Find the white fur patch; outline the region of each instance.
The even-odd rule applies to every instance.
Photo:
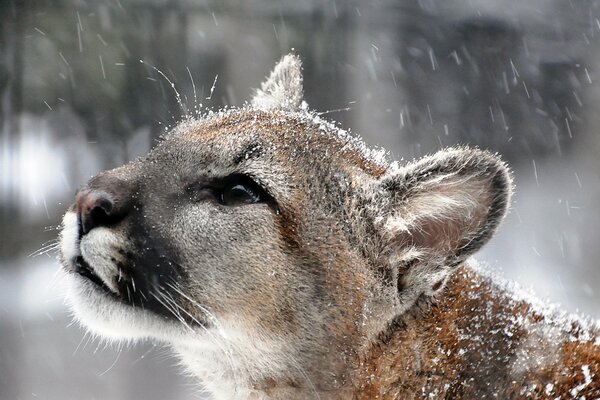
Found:
[[[113,298],[84,278],[74,274],[69,274],[67,294],[67,302],[74,314],[75,318],[92,332],[108,339],[119,341],[127,341],[151,337],[166,341],[183,340],[185,331],[181,325],[170,323],[159,317],[142,309],[123,304]]]
[[[199,340],[182,344],[175,344],[175,348],[187,369],[193,374],[200,377],[211,394],[217,399],[234,399],[259,398],[261,392],[251,389],[253,380],[259,380],[265,376],[278,377],[285,376],[287,371],[303,372],[296,362],[291,347],[281,338],[277,339],[250,334],[241,320],[233,321],[222,321],[222,325],[208,332],[203,341]]]
[[[105,285],[115,293],[118,293],[117,282],[119,278],[120,272],[115,262],[117,249],[127,242],[125,238],[106,227],[97,227],[81,238],[80,247],[81,254],[86,262],[92,267],[94,271],[102,280]]]
[[[60,235],[60,248],[62,256],[65,260],[71,260],[80,255],[78,243],[78,226],[76,213],[70,211],[64,215],[62,223],[62,229]]]

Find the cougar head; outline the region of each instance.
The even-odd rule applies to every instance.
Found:
[[[106,337],[124,340],[148,337],[169,343],[180,353],[186,365],[209,383],[227,380],[237,387],[259,387],[277,379],[296,385],[336,386],[342,383],[350,361],[384,326],[413,306],[418,299],[440,293],[447,275],[491,237],[506,212],[511,186],[508,170],[498,158],[485,151],[454,147],[400,167],[367,149],[361,141],[310,112],[302,99],[302,74],[297,56],[284,56],[252,101],[242,108],[206,114],[202,119],[183,121],[146,156],[124,166],[97,175],[79,190],[74,203],[65,215],[61,237],[61,260],[70,285],[69,302],[77,319],[94,332]],[[218,383],[211,390],[222,390]]]

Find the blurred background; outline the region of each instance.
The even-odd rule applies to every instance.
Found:
[[[0,13],[0,399],[202,399],[197,384],[181,377],[167,349],[144,343],[121,350],[101,343],[72,323],[63,303],[55,247],[58,224],[79,185],[101,170],[115,167],[147,152],[158,136],[181,119],[183,112],[166,77],[179,91],[186,112],[195,113],[244,102],[280,57],[292,49],[303,58],[308,105],[361,136],[370,144],[386,147],[394,158],[408,160],[450,145],[467,144],[499,152],[514,168],[517,190],[513,210],[497,237],[477,256],[493,269],[566,309],[600,317],[600,158],[600,136],[596,130],[600,123],[600,1],[531,0],[375,0],[371,1],[221,0],[1,0]]]

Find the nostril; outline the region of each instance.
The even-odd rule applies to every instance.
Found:
[[[101,197],[96,200],[95,205],[95,206],[92,211],[100,212],[107,216],[109,216],[110,215],[113,208],[113,203],[107,198],[109,197]]]
[[[90,231],[94,226],[100,226],[105,225],[109,223],[109,218],[111,214],[112,207],[112,203],[105,199],[99,199],[96,203],[91,209],[87,217]]]
[[[105,226],[111,223],[114,210],[114,204],[109,195],[103,192],[85,190],[78,193],[76,197],[76,205],[80,230],[82,235],[87,233],[97,226]]]

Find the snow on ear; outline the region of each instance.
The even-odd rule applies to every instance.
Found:
[[[419,160],[404,167],[388,170],[379,180],[379,194],[384,197],[384,214],[377,219],[377,227],[384,241],[383,256],[397,285],[400,295],[414,300],[420,295],[434,293],[444,286],[445,277],[469,256],[475,252],[491,238],[505,215],[510,202],[512,183],[510,172],[507,167],[497,156],[482,150],[463,148],[450,148]]]
[[[277,64],[267,79],[261,84],[261,88],[257,90],[251,102],[252,107],[261,110],[274,110],[299,111],[303,100],[303,81],[301,63],[299,57],[293,54],[287,54]]]

